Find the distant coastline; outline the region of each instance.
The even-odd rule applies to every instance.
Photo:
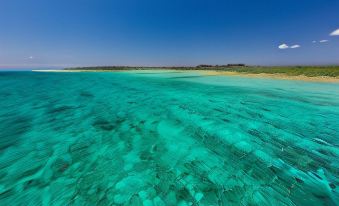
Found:
[[[328,82],[339,83],[339,66],[274,66],[270,67],[266,66],[247,66],[243,64],[231,64],[227,65],[201,65],[194,67],[141,67],[119,66],[110,66],[90,67],[86,67],[66,68],[62,70],[35,70],[33,71],[48,72],[109,72],[134,71],[157,70],[166,71],[173,70],[185,72],[189,71],[193,71],[198,72],[204,75],[216,75],[237,76],[241,76],[257,78],[272,78],[276,79],[297,80],[307,81],[324,82]]]

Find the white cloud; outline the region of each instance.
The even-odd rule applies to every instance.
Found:
[[[288,49],[290,47],[286,44],[281,44],[281,46],[280,44],[278,48],[281,49]]]
[[[339,29],[338,29],[334,31],[329,35],[332,36],[339,36]]]
[[[320,40],[319,42],[321,43],[325,43],[329,41],[330,40]]]
[[[279,45],[278,48],[281,49],[294,49],[302,47],[301,46],[297,44],[290,46],[288,46],[288,45],[284,43],[284,44]]]
[[[293,49],[302,47],[299,45],[292,45],[290,48]]]
[[[32,56],[30,56],[26,59],[34,59],[34,57]]]
[[[313,42],[312,40],[312,43],[316,43],[318,42],[314,40]]]

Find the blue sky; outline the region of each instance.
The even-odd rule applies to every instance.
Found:
[[[177,66],[182,65],[213,64],[242,63],[254,65],[339,64],[339,36],[329,36],[339,28],[339,0],[217,0],[146,0],[140,1],[130,0],[0,0],[0,68],[20,68],[109,65]],[[318,42],[322,40],[329,40],[324,42]]]

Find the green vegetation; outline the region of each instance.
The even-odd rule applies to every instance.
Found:
[[[291,66],[287,67],[279,66],[268,67],[254,66],[246,66],[242,64],[236,65],[224,65],[220,66],[216,65],[217,66],[211,65],[200,65],[196,67],[140,67],[118,66],[89,67],[67,68],[64,70],[103,70],[107,71],[122,70],[157,70],[161,69],[172,70],[204,70],[221,71],[242,72],[240,73],[257,74],[263,73],[270,74],[283,74],[291,76],[297,76],[302,75],[311,77],[324,76],[335,77],[339,77],[339,66]]]
[[[339,77],[339,66],[326,66],[322,67],[308,66],[296,66],[292,67],[252,67],[234,68],[230,68],[226,70],[237,72],[249,73],[254,74],[264,73],[271,74],[283,74],[291,76],[297,76],[302,75],[311,77],[322,76]]]

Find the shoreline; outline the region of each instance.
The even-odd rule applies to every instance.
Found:
[[[265,78],[283,80],[295,80],[299,81],[318,82],[335,83],[339,83],[339,78],[337,77],[323,76],[317,76],[311,77],[303,75],[293,76],[288,75],[279,73],[272,74],[266,73],[260,73],[256,74],[252,73],[236,72],[228,71],[199,71],[199,73],[206,75],[210,75],[231,76],[247,77],[252,78]]]
[[[59,72],[63,73],[86,72],[136,72],[155,71],[159,71],[166,72],[170,71],[187,72],[197,72],[203,75],[210,76],[235,76],[253,78],[260,78],[284,80],[295,80],[299,81],[318,82],[335,83],[339,83],[339,77],[321,76],[317,76],[311,77],[303,75],[296,76],[292,76],[284,74],[278,73],[273,74],[265,73],[249,73],[241,72],[227,71],[205,70],[185,70],[163,69],[165,70],[160,69],[156,70],[152,70],[32,70],[32,72]]]

